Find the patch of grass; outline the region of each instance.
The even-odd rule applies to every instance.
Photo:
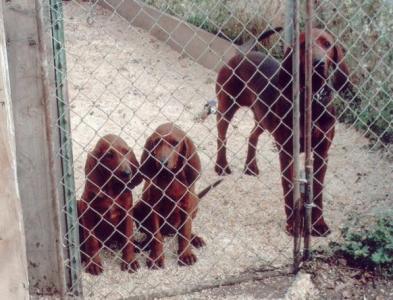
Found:
[[[241,43],[249,39],[251,35],[257,35],[266,30],[271,23],[282,24],[282,16],[283,8],[280,0],[274,1],[255,0],[249,1],[223,0],[219,1],[205,0],[143,0],[143,2],[171,15],[175,16],[209,32],[219,35],[227,39],[237,43]]]
[[[364,0],[360,1],[344,0],[333,0],[329,1],[321,1],[315,9],[316,14],[320,17],[316,20],[318,27],[329,29],[337,40],[346,50],[346,60],[352,73],[351,78],[354,84],[356,94],[338,99],[337,104],[340,121],[353,125],[357,128],[363,130],[373,146],[384,146],[393,143],[393,73],[391,67],[393,63],[393,50],[392,46],[393,34],[393,3],[383,0]]]
[[[332,243],[330,246],[334,255],[345,258],[350,265],[363,269],[376,271],[381,274],[391,277],[393,276],[393,213],[378,217],[372,225],[361,225],[361,218],[355,218],[350,226],[342,227],[342,233],[343,241],[339,243]]]

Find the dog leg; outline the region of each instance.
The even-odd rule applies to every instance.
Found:
[[[101,244],[95,236],[92,229],[94,226],[95,222],[91,222],[89,212],[87,212],[84,219],[82,223],[84,230],[83,236],[87,238],[85,246],[87,259],[86,262],[86,268],[85,268],[87,272],[93,275],[98,275],[103,272],[103,268],[100,256],[99,255],[101,248]]]
[[[257,164],[256,155],[256,151],[259,137],[264,131],[257,121],[250,135],[248,142],[248,146],[247,157],[244,170],[245,174],[254,176],[259,175],[259,170]]]
[[[323,215],[323,195],[324,181],[327,168],[328,156],[328,150],[330,146],[331,142],[326,137],[325,140],[315,149],[314,154],[314,180],[313,184],[314,198],[314,202],[315,206],[312,210],[312,226],[313,224],[312,235],[315,236],[324,237],[330,234],[331,232],[328,226],[325,222]]]
[[[150,216],[153,239],[151,243],[151,248],[148,260],[147,261],[147,266],[152,269],[164,268],[164,264],[163,243],[163,237],[160,230],[159,217],[157,211],[153,208]]]
[[[126,217],[122,225],[123,232],[126,240],[126,242],[124,246],[122,256],[121,269],[122,271],[135,272],[140,267],[138,262],[135,259],[135,250],[134,245],[132,240],[133,238],[133,225],[130,208],[126,212]]]
[[[196,255],[191,251],[192,231],[192,218],[193,200],[191,195],[187,195],[182,201],[180,212],[181,220],[178,237],[178,242],[179,246],[178,249],[179,259],[178,264],[182,266],[194,264],[197,260]]]
[[[226,145],[227,141],[226,138],[228,127],[234,115],[240,106],[233,102],[229,105],[219,105],[223,102],[219,102],[217,117],[217,130],[218,134],[217,145],[217,158],[215,168],[216,173],[219,175],[223,175],[230,174],[231,170],[228,164],[226,150]]]
[[[294,223],[293,225],[294,220],[293,201],[293,168],[292,143],[290,140],[284,147],[280,146],[279,153],[281,173],[281,178],[283,190],[285,201],[285,209],[287,220],[287,227],[286,229],[289,234],[294,235]]]
[[[98,275],[103,272],[103,268],[101,260],[99,253],[101,249],[101,245],[100,243],[94,234],[93,229],[97,223],[95,213],[88,209],[87,203],[83,200],[79,200],[77,206],[80,224],[82,228],[82,233],[80,244],[83,244],[82,250],[86,250],[82,254],[85,260],[85,271],[93,275]]]

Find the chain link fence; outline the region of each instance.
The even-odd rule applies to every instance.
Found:
[[[340,227],[347,223],[349,214],[369,215],[392,205],[391,164],[392,150],[393,114],[391,61],[393,57],[388,23],[393,4],[384,0],[342,1],[315,1],[311,17],[307,16],[303,0],[299,9],[300,21],[299,50],[291,46],[298,36],[296,30],[285,40],[296,18],[286,1],[194,1],[180,0],[166,1],[52,0],[52,27],[47,33],[52,35],[55,52],[59,125],[62,135],[63,181],[67,194],[67,202],[62,211],[66,219],[64,242],[72,260],[64,262],[70,272],[70,293],[90,298],[163,297],[268,276],[272,272],[289,273],[294,262],[299,263],[301,239],[305,236],[306,254],[317,245],[326,245],[341,238]],[[300,192],[305,193],[305,223]],[[310,23],[320,29],[303,33]],[[307,94],[312,102],[312,113],[307,104]],[[309,249],[310,234],[315,236]]]

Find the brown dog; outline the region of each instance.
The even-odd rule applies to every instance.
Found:
[[[131,190],[143,180],[138,170],[139,164],[132,150],[123,139],[115,135],[106,135],[98,141],[93,151],[88,155],[85,167],[86,182],[82,197],[78,204],[78,212],[80,224],[80,240],[82,255],[82,259],[86,264],[86,271],[94,275],[100,274],[103,270],[99,252],[104,246],[109,246],[115,242],[122,251],[122,257],[121,270],[134,271],[140,267],[135,259],[134,245],[132,239],[133,232],[132,211],[133,200]]]
[[[218,137],[217,143],[218,153],[215,169],[218,174],[226,174],[231,173],[226,156],[226,137],[228,126],[237,110],[241,107],[249,107],[254,114],[255,124],[248,141],[248,150],[244,173],[251,175],[259,174],[255,154],[259,136],[266,130],[272,134],[279,149],[279,154],[286,209],[288,232],[293,233],[293,208],[292,189],[293,183],[292,96],[292,50],[288,49],[282,65],[273,58],[257,52],[251,52],[245,56],[240,54],[236,55],[219,71],[216,86],[218,105],[217,123]],[[316,206],[312,210],[313,226],[313,235],[320,236],[326,236],[330,231],[323,218],[322,192],[327,165],[328,151],[334,137],[335,111],[333,104],[333,90],[340,91],[349,86],[348,75],[348,69],[343,60],[343,52],[340,46],[334,44],[334,40],[331,35],[324,31],[317,29],[313,29],[312,34],[314,41],[312,50],[313,56],[313,90],[312,119],[313,123],[312,140],[314,159],[314,202]],[[304,88],[305,36],[303,32],[300,37],[300,75],[301,123],[300,143],[302,152],[304,144]],[[333,72],[333,85],[329,83],[331,68]]]
[[[180,265],[193,265],[197,259],[191,249],[191,244],[198,248],[205,244],[202,238],[192,234],[192,221],[196,215],[199,200],[195,192],[195,184],[200,174],[201,167],[200,160],[193,142],[182,130],[171,123],[167,123],[158,127],[152,135],[147,139],[141,161],[141,172],[146,178],[142,200],[136,204],[133,213],[136,223],[147,235],[145,248],[150,248],[150,254],[146,264],[151,268],[164,267],[163,236],[178,233],[178,252]]]

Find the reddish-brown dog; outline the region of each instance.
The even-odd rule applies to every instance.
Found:
[[[167,123],[158,127],[146,142],[144,151],[141,160],[141,172],[146,178],[142,200],[136,204],[133,213],[136,223],[147,236],[144,248],[150,249],[150,254],[146,264],[151,268],[164,267],[163,236],[178,234],[178,252],[180,265],[193,265],[197,259],[191,248],[191,244],[196,247],[201,247],[205,244],[202,238],[192,234],[192,221],[196,216],[199,199],[195,192],[195,184],[200,174],[201,167],[200,160],[193,142],[182,130],[171,123]]]
[[[80,239],[82,258],[86,265],[86,271],[94,275],[100,274],[103,270],[101,259],[99,255],[101,249],[114,243],[122,250],[122,258],[121,269],[132,272],[138,269],[139,265],[135,258],[134,245],[132,239],[133,231],[132,210],[133,200],[131,190],[137,185],[141,183],[143,179],[138,170],[139,164],[132,150],[123,139],[115,135],[106,135],[98,141],[93,151],[88,155],[85,167],[86,182],[82,197],[78,204],[78,212],[80,224]]]
[[[231,173],[226,156],[226,137],[228,126],[237,110],[241,107],[249,107],[254,114],[255,124],[248,141],[248,151],[245,166],[245,174],[254,175],[259,174],[255,154],[259,136],[266,130],[272,134],[279,149],[279,154],[286,209],[288,232],[293,233],[293,212],[292,187],[293,181],[292,98],[292,50],[288,49],[282,65],[272,57],[256,52],[251,52],[245,56],[240,54],[236,55],[219,71],[216,86],[218,105],[217,123],[218,137],[217,143],[218,151],[215,169],[218,174],[226,174]],[[312,79],[313,93],[312,116],[313,125],[312,136],[312,141],[314,161],[314,202],[316,206],[312,210],[313,228],[312,235],[321,236],[327,235],[330,231],[323,218],[322,192],[327,165],[328,151],[334,137],[335,123],[335,110],[332,102],[333,98],[333,89],[340,92],[349,84],[347,67],[343,60],[343,52],[340,46],[336,45],[331,35],[324,31],[317,29],[313,29],[312,34],[314,40],[312,52],[313,56],[313,75]],[[300,37],[300,74],[301,124],[304,124],[304,88],[305,36],[303,32]],[[300,139],[301,151],[303,151],[304,141],[303,125],[301,127]]]

